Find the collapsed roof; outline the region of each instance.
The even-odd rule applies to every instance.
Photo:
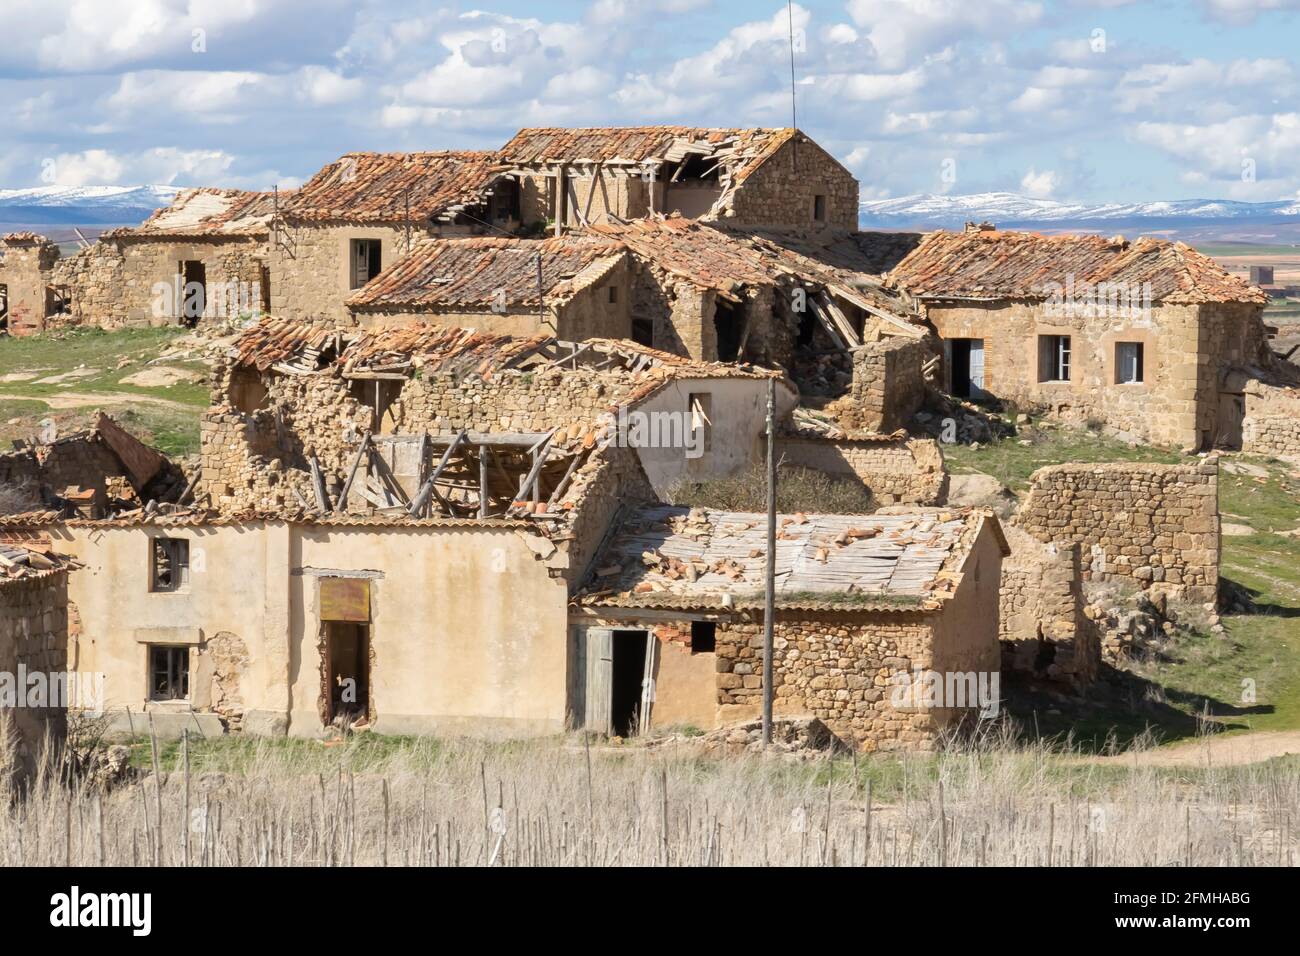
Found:
[[[228,236],[268,236],[276,202],[274,193],[208,188],[198,188],[179,191],[171,205],[157,210],[139,226],[109,230],[104,235],[111,238],[147,237],[206,238]]]
[[[73,569],[80,566],[69,557],[53,551],[46,542],[27,541],[23,544],[0,541],[0,588],[11,582],[36,579]]]
[[[963,232],[938,231],[930,234],[888,274],[889,283],[921,298],[1004,299],[1043,299],[1064,292],[1070,283],[1075,287],[1104,286],[1138,289],[1149,283],[1152,302],[1187,304],[1214,302],[1266,303],[1265,293],[1226,271],[1211,259],[1181,242],[1145,237],[1133,241],[1092,235],[1046,235],[970,228]]]
[[[467,208],[485,203],[495,182],[504,173],[499,154],[489,151],[437,151],[401,153],[352,152],[325,166],[302,187],[281,204],[280,212],[287,220],[303,222],[333,221],[401,224],[429,220],[450,221]]]
[[[367,310],[411,308],[434,309],[537,308],[543,296],[550,304],[562,304],[583,288],[605,276],[624,256],[617,244],[577,235],[539,240],[487,237],[452,239],[423,239],[409,254],[377,276],[347,300],[349,307]]]
[[[898,513],[865,515],[779,515],[777,521],[776,566],[776,602],[782,608],[886,611],[935,610],[956,591],[964,559],[985,524],[992,526],[1004,553],[1009,553],[994,515],[973,509],[937,510],[916,509]],[[577,596],[582,605],[695,609],[762,608],[766,559],[766,516],[759,513],[741,513],[658,505],[633,511],[595,561],[591,578]]]

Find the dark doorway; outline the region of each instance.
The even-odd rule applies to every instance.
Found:
[[[984,396],[984,356],[982,339],[955,338],[948,341],[951,395],[962,398],[979,398]]]
[[[369,712],[369,627],[365,624],[341,621],[325,621],[328,676],[330,691],[330,721],[343,715],[352,721],[367,719]]]
[[[638,344],[648,347],[654,347],[653,320],[641,318],[634,318],[631,323],[632,339]]]
[[[0,283],[0,333],[8,331],[9,319],[8,296],[7,286]]]
[[[625,737],[637,734],[642,698],[646,656],[647,632],[643,630],[616,630],[613,634],[612,647],[613,651],[612,658],[611,726],[614,734]]]
[[[207,299],[206,278],[206,267],[202,261],[188,260],[181,263],[182,291],[180,316],[184,325],[195,327],[205,312]]]
[[[730,302],[719,299],[715,303],[714,318],[717,346],[717,360],[726,362],[735,361],[739,354],[743,309]]]

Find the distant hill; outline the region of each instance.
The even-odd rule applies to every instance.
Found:
[[[22,229],[50,232],[49,227],[96,226],[134,225],[142,221],[158,208],[169,204],[180,188],[172,186],[149,185],[145,186],[86,186],[82,187],[48,186],[19,189],[0,189],[0,227],[7,231]]]
[[[1135,234],[1158,234],[1202,242],[1211,240],[1264,243],[1300,243],[1300,199],[1257,203],[1224,200],[1197,199],[1132,203],[1085,204],[1033,198],[1005,192],[958,195],[919,194],[884,200],[863,201],[860,205],[860,225],[867,229],[906,230],[961,229],[966,221],[989,221],[1002,228],[1057,232],[1072,231]]]

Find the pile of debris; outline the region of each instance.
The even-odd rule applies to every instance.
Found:
[[[979,405],[944,394],[930,391],[927,407],[915,415],[915,424],[922,431],[946,443],[973,444],[983,444],[1016,434],[1016,429],[1002,418]]]
[[[1169,642],[1181,634],[1190,634],[1198,629],[1190,608],[1177,609],[1164,592],[1144,590],[1125,596],[1116,595],[1107,584],[1089,588],[1089,603],[1084,606],[1084,615],[1097,627],[1103,661],[1115,667],[1129,661],[1146,661],[1158,656]],[[1212,633],[1221,634],[1224,630],[1213,613],[1209,620]]]
[[[772,723],[772,745],[765,751],[762,742],[762,722],[758,719],[731,724],[699,736],[676,734],[648,738],[645,745],[651,749],[688,744],[697,746],[708,756],[734,756],[747,753],[770,753],[802,760],[818,759],[849,752],[851,748],[830,730],[818,717],[774,716]]]
[[[822,352],[815,352],[809,349],[801,349],[796,352],[790,373],[803,396],[837,397],[846,394],[852,383],[852,354],[841,350]]]

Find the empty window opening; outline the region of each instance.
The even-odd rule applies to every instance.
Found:
[[[195,326],[206,311],[207,293],[205,263],[193,259],[181,262],[179,270],[182,281],[180,308],[180,316],[182,323],[188,326]]]
[[[614,735],[626,737],[635,735],[638,729],[643,705],[647,640],[647,632],[643,630],[615,630],[612,639],[611,724]]]
[[[229,381],[228,392],[231,405],[241,412],[250,414],[268,405],[269,392],[260,375],[256,370],[240,366],[231,371]]]
[[[688,408],[690,413],[694,444],[696,449],[702,451],[708,451],[711,447],[712,418],[711,393],[691,393],[688,397]]]
[[[632,320],[632,340],[638,344],[648,347],[654,347],[654,341],[653,320],[641,318]]]
[[[154,536],[150,541],[150,590],[154,592],[171,592],[179,590],[187,586],[189,581],[189,540]]]
[[[1071,373],[1071,337],[1062,335],[1040,335],[1038,340],[1039,344],[1039,382],[1069,382]]]
[[[152,701],[185,700],[189,697],[190,654],[188,646],[149,645],[150,690],[149,697]]]
[[[984,343],[982,339],[957,338],[949,340],[947,346],[949,358],[950,382],[950,393],[961,398],[981,398],[985,396],[984,385]]]
[[[618,288],[615,284],[608,287],[608,304],[617,304],[619,300],[618,295]]]
[[[824,195],[819,194],[814,196],[813,207],[813,219],[818,222],[824,222],[826,218],[826,200]]]
[[[377,239],[352,239],[351,247],[350,289],[361,288],[378,275],[382,268],[381,241]]]
[[[400,395],[405,379],[358,379],[351,380],[350,393],[357,400],[371,409],[372,414],[371,429],[377,434],[392,434],[397,430],[396,415],[393,407]]]
[[[739,356],[743,311],[742,307],[718,298],[715,304],[714,315],[714,323],[716,338],[717,360],[727,362],[736,360]]]
[[[691,653],[713,653],[716,649],[716,623],[707,621],[692,621],[691,628]]]
[[[1115,380],[1116,384],[1140,383],[1144,381],[1144,347],[1142,342],[1117,342],[1115,353]]]
[[[368,625],[354,622],[329,621],[325,623],[328,660],[328,679],[330,690],[330,703],[329,716],[331,721],[341,717],[351,721],[362,720],[369,716],[369,681],[370,636]]]
[[[8,330],[9,324],[9,319],[8,296],[7,285],[0,284],[0,332],[4,332]]]

